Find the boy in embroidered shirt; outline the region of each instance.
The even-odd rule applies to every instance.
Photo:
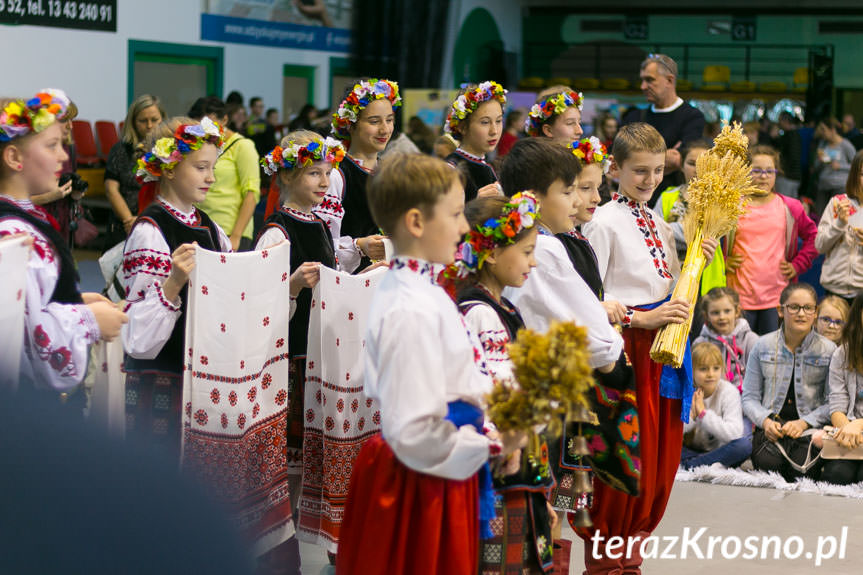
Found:
[[[593,221],[582,229],[595,250],[607,300],[615,299],[627,307],[622,323],[626,352],[633,365],[637,389],[636,398],[640,423],[639,434],[642,467],[639,498],[624,495],[599,482],[594,482],[594,499],[591,514],[595,527],[578,532],[585,541],[587,573],[602,573],[618,569],[628,572],[640,572],[641,558],[634,544],[634,554],[612,559],[599,550],[599,556],[594,555],[590,538],[597,530],[602,536],[645,537],[655,529],[663,514],[679,462],[684,420],[688,421],[692,390],[691,376],[675,371],[663,371],[663,367],[651,360],[649,352],[657,329],[667,324],[685,322],[690,312],[688,302],[681,300],[667,301],[679,269],[671,227],[652,212],[646,203],[663,177],[666,148],[661,135],[648,124],[636,123],[622,127],[614,141],[611,172],[619,178],[619,192],[612,195],[612,201],[597,209]],[[702,245],[709,263],[717,244],[716,240],[705,240]]]
[[[478,343],[470,337],[454,302],[436,282],[432,266],[452,262],[457,245],[469,228],[464,216],[464,190],[460,173],[438,159],[417,155],[397,155],[386,159],[369,186],[369,203],[376,223],[392,238],[396,254],[371,303],[365,342],[366,395],[379,401],[382,433],[365,443],[355,463],[339,543],[337,570],[340,574],[410,573],[475,574],[482,520],[491,519],[487,509],[493,508],[490,474],[485,492],[476,478],[500,447],[483,433],[482,397],[491,390],[491,380],[477,362],[483,357]]]

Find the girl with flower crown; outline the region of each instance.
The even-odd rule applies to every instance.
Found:
[[[146,145],[147,152],[138,162],[137,176],[140,181],[153,183],[158,191],[154,201],[140,213],[124,246],[122,276],[130,321],[123,333],[123,342],[125,350],[127,434],[144,436],[179,453],[181,441],[182,378],[189,274],[194,266],[196,245],[208,250],[231,252],[231,243],[223,230],[193,204],[203,199],[214,180],[213,170],[222,141],[222,129],[206,117],[200,122],[178,116],[161,124],[151,132]]]
[[[548,88],[537,95],[536,103],[532,106],[525,124],[525,130],[529,136],[551,138],[569,143],[579,140],[583,133],[581,122],[581,113],[584,99],[582,94],[574,91],[569,86],[557,85]]]
[[[344,270],[350,272],[365,268],[373,261],[383,260],[385,256],[383,239],[378,226],[371,215],[366,195],[368,179],[378,166],[378,156],[385,150],[394,130],[394,109],[402,104],[397,82],[383,79],[369,79],[357,82],[342,101],[332,120],[332,135],[342,141],[347,153],[339,168],[333,171],[330,187],[326,196],[313,210],[325,221],[335,241],[336,251]]]
[[[265,172],[276,180],[282,202],[281,207],[267,219],[255,246],[258,251],[288,240],[291,245],[291,274],[290,278],[291,316],[288,341],[290,362],[288,440],[288,469],[291,498],[295,510],[300,491],[300,481],[303,470],[302,455],[305,366],[309,319],[312,297],[311,291],[320,279],[319,267],[323,265],[338,270],[339,265],[330,230],[324,220],[313,212],[313,208],[321,204],[330,188],[331,178],[345,157],[345,150],[337,140],[322,137],[313,132],[301,130],[287,134],[281,143],[261,160]]]
[[[25,298],[25,323],[20,370],[17,378],[19,393],[37,397],[46,408],[81,410],[86,400],[80,385],[86,373],[89,345],[100,339],[109,341],[118,336],[127,317],[108,300],[98,294],[78,292],[78,276],[72,255],[65,241],[53,227],[46,214],[32,203],[31,196],[56,191],[62,164],[68,158],[62,146],[63,134],[58,118],[64,118],[70,101],[61,90],[41,92],[29,100],[10,99],[0,100],[0,237],[23,234],[32,237],[32,248],[27,265],[26,289],[19,295]]]
[[[444,127],[445,132],[452,135],[460,141],[459,147],[444,160],[463,171],[466,177],[465,192],[465,201],[467,202],[479,196],[493,196],[501,194],[497,174],[485,158],[486,154],[494,151],[503,133],[503,111],[506,104],[506,90],[495,81],[487,81],[476,85],[467,85],[453,102],[448,113]]]
[[[536,264],[533,253],[537,242],[537,224],[538,202],[531,193],[520,193],[511,198],[495,197],[476,198],[466,206],[465,215],[471,228],[459,248],[456,262],[445,271],[444,277],[462,278],[457,294],[460,309],[471,332],[477,335],[484,350],[488,368],[498,385],[516,385],[507,348],[524,324],[518,309],[501,294],[506,286],[520,287]],[[493,538],[481,541],[480,573],[487,574],[516,572],[547,573],[552,567],[552,524],[557,518],[546,498],[546,493],[554,483],[547,458],[547,447],[540,450],[546,457],[539,461],[525,454],[513,453],[498,471],[493,485],[500,496],[496,504],[496,515],[504,520],[492,522]]]

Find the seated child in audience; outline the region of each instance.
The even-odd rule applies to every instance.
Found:
[[[684,445],[681,456],[681,464],[685,469],[719,462],[726,467],[737,466],[748,458],[751,452],[751,436],[744,435],[744,424],[740,394],[732,383],[722,377],[725,367],[722,356],[716,346],[706,342],[695,344],[692,348],[693,375],[695,388],[690,416],[690,422],[684,425]]]
[[[857,295],[850,309],[849,319],[842,335],[841,344],[832,355],[829,371],[829,406],[831,423],[838,431],[833,438],[842,446],[848,448],[855,448],[863,444],[863,295]],[[863,481],[863,460],[852,460],[837,459],[825,461],[821,479],[837,484],[849,484]]]
[[[365,342],[365,395],[380,402],[381,433],[365,442],[355,462],[340,537],[336,569],[340,575],[398,573],[474,575],[478,567],[480,535],[491,535],[488,522],[493,514],[493,492],[487,463],[489,458],[501,453],[501,445],[484,434],[482,404],[493,383],[484,369],[480,344],[469,335],[453,299],[436,283],[435,264],[452,264],[456,248],[469,228],[464,216],[463,174],[435,157],[399,154],[385,158],[369,186],[369,204],[375,221],[392,240],[396,253],[374,296],[368,318]]]
[[[760,337],[749,355],[743,385],[743,412],[756,427],[753,437],[752,463],[756,469],[779,472],[788,482],[804,475],[816,479],[820,469],[820,461],[817,457],[819,446],[813,437],[814,432],[828,423],[830,414],[827,393],[827,379],[831,356],[836,348],[835,344],[812,330],[817,307],[815,289],[807,283],[789,284],[780,295],[779,318],[782,322],[780,329]]]
[[[828,339],[839,346],[842,336],[844,326],[848,320],[850,307],[845,299],[834,295],[828,295],[821,300],[818,307],[815,331]]]
[[[751,331],[748,321],[743,318],[738,295],[732,287],[715,287],[703,296],[700,304],[703,310],[702,315],[706,319],[700,334],[694,343],[708,342],[717,346],[722,353],[723,378],[742,390],[742,383],[749,354],[758,339],[758,335]]]

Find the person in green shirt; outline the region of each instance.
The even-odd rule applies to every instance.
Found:
[[[261,185],[258,153],[253,141],[225,127],[225,141],[214,169],[215,182],[209,190],[204,201],[196,205],[228,233],[233,251],[247,251],[251,249],[253,237],[253,215],[255,207],[260,199],[260,189]],[[211,96],[197,99],[188,113],[191,118],[198,120],[207,116],[224,127],[228,122],[226,106],[219,98]]]

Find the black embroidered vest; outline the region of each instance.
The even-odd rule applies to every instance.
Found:
[[[200,247],[213,251],[222,251],[217,226],[202,210],[196,210],[201,222],[195,227],[182,222],[169,212],[158,202],[153,202],[139,215],[136,225],[143,221],[153,224],[159,229],[167,243],[169,253],[173,253],[179,246],[185,243],[197,242]],[[132,372],[162,372],[174,374],[182,373],[184,356],[186,313],[188,302],[188,282],[179,293],[181,301],[181,312],[176,321],[170,336],[155,359],[138,359],[125,355],[125,370]]]
[[[50,298],[51,302],[70,304],[82,303],[81,295],[78,289],[79,277],[71,251],[65,241],[49,222],[19,207],[10,201],[0,200],[0,219],[15,218],[26,222],[36,228],[52,245],[59,262],[59,274],[56,286]]]

